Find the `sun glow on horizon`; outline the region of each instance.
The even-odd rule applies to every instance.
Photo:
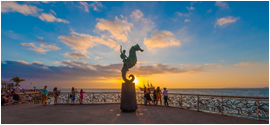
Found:
[[[138,86],[140,81],[138,77],[135,76],[135,80],[134,81],[135,85],[137,85]]]

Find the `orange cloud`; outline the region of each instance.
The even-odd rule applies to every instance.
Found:
[[[40,47],[35,46],[34,43],[21,43],[22,46],[28,46],[33,47],[28,49],[28,50],[32,50],[37,52],[41,54],[46,54],[47,50],[48,52],[49,50],[44,49]]]
[[[218,21],[216,22],[214,27],[218,26],[217,25],[222,27],[223,25],[223,27],[227,24],[236,22],[239,18],[231,17],[233,16],[227,16],[229,17],[224,17],[216,20]]]
[[[45,48],[47,48],[53,50],[59,50],[60,48],[56,46],[52,45],[48,45],[40,44],[40,47]]]
[[[64,54],[64,57],[67,57],[79,59],[87,58],[90,59],[90,57],[85,54],[83,54],[76,52],[72,52],[70,53],[68,52]]]
[[[98,11],[98,8],[101,8],[105,6],[103,5],[99,2],[97,1],[92,2],[94,3],[89,4],[86,2],[79,2],[79,5],[80,3],[83,7],[84,5],[85,12],[89,12],[89,8],[87,7],[91,7],[95,10],[93,11]]]
[[[99,44],[105,45],[116,50],[119,50],[119,46],[114,40],[110,39],[104,39],[100,37],[96,36],[94,36],[87,34],[82,34],[75,32],[71,32],[71,36],[64,36],[64,35],[57,37],[62,40],[60,41],[72,47],[73,50],[78,50],[82,52],[82,53],[86,53],[88,48],[93,48],[94,46],[101,45]]]
[[[1,5],[1,11],[4,12],[18,12],[24,15],[30,15],[36,17],[37,17],[43,21],[50,22],[58,22],[69,23],[69,21],[63,19],[57,18],[51,14],[43,13],[39,14],[44,10],[42,9],[40,9],[35,6],[28,5],[24,4],[18,4],[17,2],[9,1],[3,1]],[[56,15],[57,14],[53,11],[51,11],[52,13]]]
[[[237,64],[234,65],[237,66],[248,66],[258,64],[258,62],[241,62]]]
[[[130,14],[131,18],[132,18],[136,20],[136,21],[140,19],[143,15],[143,13],[139,10],[134,10],[136,11],[132,12],[131,16]]]
[[[63,19],[57,18],[53,15],[51,14],[42,13],[39,17],[39,19],[43,20],[41,21],[54,22],[58,22],[69,23],[69,21]]]
[[[225,8],[229,8],[228,4],[226,2],[220,1],[216,1],[215,6],[216,6],[220,7],[224,9]]]
[[[174,34],[169,31],[164,30],[162,31],[156,30],[151,36],[151,38],[146,38],[144,39],[144,43],[147,47],[148,48],[150,49],[155,48],[162,48],[172,46],[179,46],[181,45],[180,41],[174,38]]]
[[[95,25],[97,31],[106,31],[110,33],[111,34],[110,37],[116,40],[122,40],[123,42],[127,41],[127,37],[128,33],[126,32],[130,31],[130,28],[134,25],[130,23],[129,24],[127,20],[122,20],[117,18],[117,16],[116,16],[114,21],[110,21],[105,19],[96,19],[99,21],[96,25],[96,27]]]
[[[21,5],[16,2],[10,1],[2,1],[1,4],[1,12],[17,12],[21,13],[25,15],[30,15],[34,16],[38,15],[39,10],[40,11],[43,11],[43,9],[40,9],[35,6],[26,5],[26,4]]]
[[[28,50],[32,50],[37,52],[41,54],[46,54],[47,51],[55,50],[59,50],[60,48],[56,46],[52,45],[48,45],[40,44],[40,47],[35,46],[35,44],[33,43],[21,43],[22,46],[28,46],[33,47],[28,49]]]
[[[184,23],[185,22],[190,22],[190,19],[185,19]]]
[[[101,60],[102,58],[97,56],[94,60]]]

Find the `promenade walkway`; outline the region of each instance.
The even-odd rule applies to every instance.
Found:
[[[198,112],[185,109],[176,108],[168,107],[154,106],[150,106],[138,105],[138,111],[130,113],[125,113],[121,112],[120,108],[120,104],[110,104],[76,105],[55,105],[43,106],[39,104],[20,104],[22,105],[17,105],[1,106],[1,123],[4,124],[68,124],[95,124],[104,123],[102,124],[113,123],[120,124],[124,123],[129,124],[133,123],[138,124],[197,124],[197,123],[204,124],[264,124],[268,124],[268,121],[259,121],[251,119],[236,117],[226,116],[202,112]],[[117,116],[118,113],[121,116]]]

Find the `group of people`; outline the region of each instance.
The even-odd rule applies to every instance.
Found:
[[[40,91],[42,94],[42,103],[45,107],[47,105],[46,102],[48,94],[47,86],[44,86],[44,89],[41,89]],[[56,86],[53,90],[54,101],[54,105],[57,105],[57,101],[59,96],[61,92]],[[73,105],[75,100],[75,95],[78,91],[73,87],[72,86],[70,97],[72,100],[71,105]],[[86,93],[82,90],[84,89],[81,89],[80,94],[80,104],[83,104],[83,93]]]
[[[72,88],[70,98],[72,98],[72,102],[71,105],[73,105],[75,100],[75,95],[78,91],[73,87]],[[83,104],[83,93],[86,93],[82,90],[84,89],[81,89],[80,94],[80,104]]]
[[[15,93],[15,89],[9,89],[5,90],[1,90],[1,105],[6,105],[13,104],[20,101],[20,96],[19,95]]]
[[[145,86],[144,91],[144,97],[145,101],[144,103],[146,106],[148,102],[149,105],[151,105],[150,101],[152,101],[154,106],[158,105],[158,103],[159,101],[161,106],[162,104],[162,96],[160,95],[163,95],[164,101],[165,106],[169,106],[168,103],[168,89],[167,91],[165,87],[163,93],[160,88],[161,87],[157,87],[157,89],[154,89],[152,93],[153,93],[153,101],[150,95],[151,93],[151,92],[150,88],[146,88]],[[4,105],[9,103],[13,100],[17,101],[20,100],[20,96],[17,94],[16,94],[14,89],[12,90],[8,90],[7,92],[1,91],[1,104]],[[47,106],[46,101],[48,97],[48,93],[47,86],[44,86],[44,89],[42,89],[41,88],[40,93],[42,93],[42,102],[43,106]],[[57,105],[57,101],[59,96],[61,92],[56,86],[53,90],[54,101],[54,105]],[[71,105],[73,105],[75,100],[75,96],[78,91],[73,87],[72,87],[70,96],[71,100]],[[85,92],[84,92],[82,88],[80,92],[80,104],[83,104],[83,96]],[[29,94],[28,101],[30,102],[32,97]]]
[[[46,102],[48,94],[47,86],[44,86],[44,89],[41,89],[40,91],[42,94],[42,102],[43,106],[46,106],[47,105]],[[53,90],[54,101],[54,105],[57,105],[57,101],[59,96],[61,92],[62,91],[58,90],[58,89],[56,86]]]
[[[149,105],[151,105],[150,101],[152,101],[154,106],[158,105],[158,101],[160,101],[160,105],[162,105],[162,96],[161,96],[163,93],[164,100],[164,102],[165,106],[169,106],[168,103],[168,89],[167,91],[165,87],[163,92],[160,90],[160,87],[157,87],[157,89],[154,89],[153,92],[153,101],[150,95],[151,93],[151,92],[150,88],[146,88],[145,86],[144,91],[144,100],[145,98],[144,103],[146,106],[148,102]]]

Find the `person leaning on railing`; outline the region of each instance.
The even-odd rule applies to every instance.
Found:
[[[73,88],[75,87],[72,87],[72,92],[71,90],[72,96],[72,101],[71,105],[73,105],[75,100],[75,95],[77,91]]]
[[[57,103],[58,97],[60,95],[61,91],[60,92],[56,86],[53,90],[53,94],[55,99],[54,101],[54,105],[58,104]]]
[[[84,103],[83,102],[83,93],[86,93],[82,90],[84,89],[81,89],[80,94],[80,104]]]

